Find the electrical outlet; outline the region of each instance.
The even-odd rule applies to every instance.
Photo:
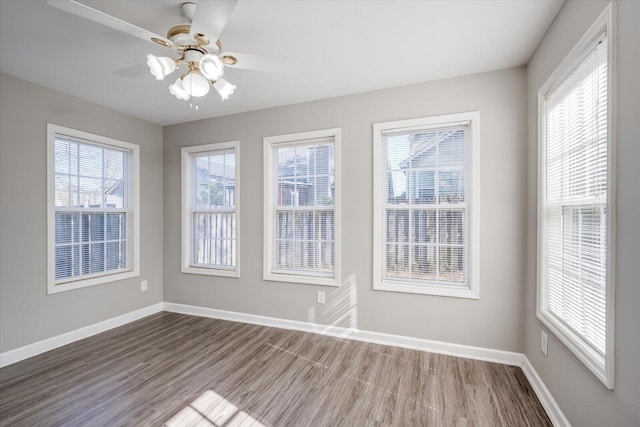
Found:
[[[317,294],[317,303],[321,304],[325,304],[325,292],[323,291],[318,291]]]
[[[143,280],[142,282],[141,280],[141,290],[142,292],[147,291],[148,287],[148,283],[147,280]]]
[[[547,334],[543,331],[541,331],[541,350],[544,355],[547,356],[548,352],[548,339]]]

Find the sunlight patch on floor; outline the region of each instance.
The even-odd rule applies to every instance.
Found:
[[[207,390],[189,405],[184,408],[163,425],[167,427],[182,427],[187,426],[192,427],[238,427],[245,426],[264,427],[264,425],[223,397],[211,390]]]

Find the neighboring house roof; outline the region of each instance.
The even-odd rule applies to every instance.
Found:
[[[215,163],[211,163],[209,169],[200,166],[196,166],[196,171],[198,178],[204,180],[208,180],[208,178],[213,177],[222,180],[230,181],[234,182],[231,185],[235,185],[235,167],[227,165],[226,167],[223,165]],[[227,186],[230,186],[228,183]]]
[[[462,129],[454,129],[456,130],[445,131],[427,132],[411,135],[412,142],[416,148],[411,156],[398,164],[401,169],[409,169],[409,162],[413,163],[419,160],[424,160],[430,157],[435,157],[435,147],[439,144],[450,138],[455,134],[462,131]]]

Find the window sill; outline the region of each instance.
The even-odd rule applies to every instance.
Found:
[[[140,276],[139,270],[133,269],[135,270],[127,270],[122,272],[110,274],[109,273],[84,279],[79,277],[77,280],[56,284],[54,280],[49,281],[47,288],[47,294],[52,294],[103,284]]]
[[[338,287],[339,285],[338,281],[333,277],[325,277],[305,275],[300,275],[280,273],[264,273],[263,278],[266,281],[275,281],[292,283],[316,285]]]
[[[479,293],[475,290],[465,287],[456,287],[444,285],[424,284],[385,280],[375,281],[373,288],[375,290],[396,292],[403,293],[420,294],[460,298],[479,300]]]
[[[227,277],[238,278],[240,277],[239,269],[237,268],[234,270],[216,269],[218,268],[207,267],[183,266],[181,270],[182,273],[191,274],[211,276]]]

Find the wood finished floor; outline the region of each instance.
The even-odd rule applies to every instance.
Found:
[[[551,423],[520,368],[411,350],[247,324],[168,313],[160,313],[0,369],[0,426],[261,426],[547,426]]]

